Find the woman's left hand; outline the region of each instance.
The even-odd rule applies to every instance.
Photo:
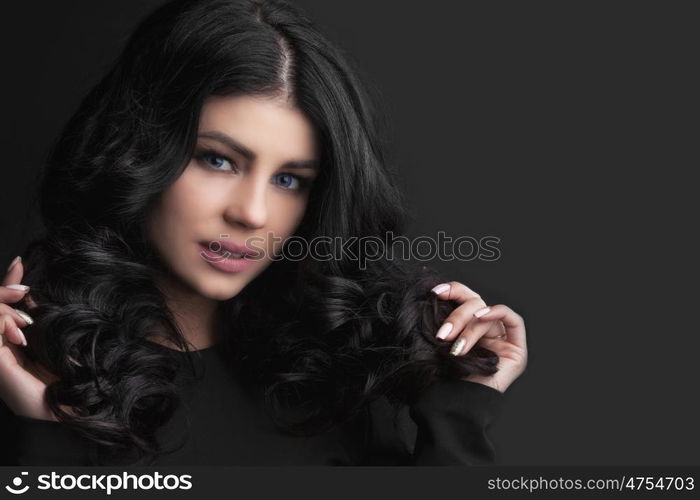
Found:
[[[480,345],[499,355],[498,371],[492,375],[488,376],[473,374],[463,380],[484,384],[503,393],[524,371],[527,363],[526,331],[523,318],[507,306],[501,304],[488,306],[476,292],[459,282],[452,281],[435,286],[432,291],[441,299],[455,301],[461,304],[450,313],[436,334],[445,341],[455,341],[451,351],[452,355],[464,355],[475,345]]]

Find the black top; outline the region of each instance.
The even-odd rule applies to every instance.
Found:
[[[158,440],[164,448],[176,450],[157,461],[154,465],[467,465],[495,463],[496,453],[485,432],[500,410],[504,394],[485,385],[461,380],[441,380],[429,386],[410,407],[403,407],[395,417],[386,398],[371,403],[366,414],[319,435],[308,437],[291,436],[276,429],[263,409],[262,398],[245,390],[228,367],[220,344],[191,353],[174,351],[181,365],[176,382],[180,388],[182,401],[169,422],[159,429]],[[8,456],[4,459],[7,465],[96,465],[95,447],[63,423],[13,415],[2,405],[7,421],[2,423],[3,444],[0,448]],[[194,378],[186,358],[191,357],[201,375]],[[116,460],[102,465],[133,463],[133,459],[127,462]]]

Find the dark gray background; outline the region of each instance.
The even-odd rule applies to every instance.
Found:
[[[506,392],[505,410],[491,432],[502,464],[698,465],[700,411],[697,407],[698,326],[696,318],[698,248],[691,210],[696,205],[695,186],[687,176],[698,165],[697,148],[689,154],[691,136],[697,144],[697,110],[691,89],[696,90],[697,40],[690,30],[688,4],[628,2],[430,2],[297,0],[325,33],[340,44],[387,107],[392,128],[392,150],[413,215],[411,235],[499,236],[502,255],[497,262],[432,262],[436,267],[480,292],[489,303],[506,303],[526,318],[531,359],[526,373]],[[0,264],[5,265],[21,251],[36,229],[34,178],[49,145],[84,94],[118,52],[134,23],[159,1],[73,2],[29,2],[8,6],[3,16],[3,156],[0,169]]]

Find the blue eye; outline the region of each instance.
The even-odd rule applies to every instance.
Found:
[[[199,158],[203,160],[210,166],[217,170],[233,170],[231,163],[227,158],[216,154],[208,153],[203,153]],[[227,164],[231,167],[228,169],[220,168]]]
[[[300,180],[295,176],[291,174],[280,174],[275,177],[283,179],[280,184],[284,189],[296,190],[300,188],[301,184]]]
[[[199,162],[204,164],[209,168],[216,170],[223,171],[238,172],[238,168],[234,162],[225,156],[212,151],[204,151],[194,156]],[[300,191],[309,187],[312,181],[310,179],[287,173],[281,173],[274,176],[276,180],[273,182],[285,190],[296,191]]]

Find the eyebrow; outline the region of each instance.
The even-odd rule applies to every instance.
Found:
[[[255,153],[226,134],[216,131],[207,131],[199,134],[199,137],[212,139],[222,143],[243,156],[250,161],[254,161],[256,157]],[[319,162],[316,160],[305,160],[303,161],[290,161],[283,164],[282,168],[305,169],[319,169]]]

